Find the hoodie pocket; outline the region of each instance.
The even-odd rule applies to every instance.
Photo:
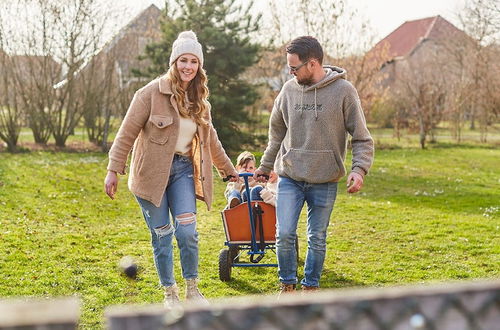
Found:
[[[333,150],[304,150],[291,148],[283,157],[283,165],[285,173],[291,178],[298,181],[305,181],[311,183],[323,183],[333,181],[339,178],[345,174],[345,171],[341,165],[340,167]]]
[[[158,115],[152,115],[149,120],[152,126],[151,129],[150,141],[159,144],[165,144],[169,137],[166,128],[170,126],[173,122],[173,118],[168,116]]]

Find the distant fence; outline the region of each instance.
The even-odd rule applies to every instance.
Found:
[[[204,329],[295,329],[392,330],[420,329],[435,330],[493,330],[500,329],[500,281],[432,285],[434,286],[348,290],[327,290],[302,296],[298,294],[289,295],[284,299],[277,301],[276,296],[256,296],[215,300],[210,306],[204,307],[193,304],[187,304],[167,312],[160,305],[142,306],[114,306],[107,309],[105,315],[108,330]],[[59,314],[68,313],[66,318],[50,313],[55,319],[50,321],[48,315],[42,320],[44,327],[37,327],[35,318],[30,324],[26,320],[37,314],[27,308],[28,302],[10,308],[11,313],[17,308],[23,309],[23,313],[19,315],[19,325],[15,326],[14,318],[5,324],[2,316],[8,303],[0,303],[0,329],[59,329],[63,330],[75,328],[77,323],[77,302],[69,303],[66,309],[60,309]],[[73,328],[67,323],[73,316]],[[46,301],[47,306],[54,302]],[[39,309],[51,309],[38,306]]]

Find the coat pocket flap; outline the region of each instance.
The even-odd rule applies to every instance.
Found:
[[[151,115],[150,119],[149,119],[156,127],[161,129],[166,127],[172,124],[173,122],[173,118],[168,116],[160,115]]]

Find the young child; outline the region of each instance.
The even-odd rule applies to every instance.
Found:
[[[270,178],[266,184],[257,183],[252,177],[248,177],[251,201],[261,200],[276,207],[276,191],[278,175],[273,171],[270,174]],[[247,196],[245,188],[244,179],[240,177],[237,182],[229,182],[224,193],[228,203],[227,208],[232,208],[247,200]],[[256,161],[254,155],[247,151],[243,151],[237,158],[237,162],[235,166],[236,170],[240,173],[254,173]]]
[[[229,182],[224,193],[225,196],[228,201],[228,205],[227,208],[232,208],[236,206],[242,202],[247,200],[246,195],[244,180],[243,178],[239,178],[237,182]],[[253,173],[255,170],[256,160],[254,155],[248,151],[244,151],[237,157],[237,161],[235,166],[236,170],[240,173]],[[252,177],[249,177],[248,180],[251,191],[251,197],[256,197],[260,198],[259,191],[263,188],[261,184],[257,183]],[[258,191],[252,190],[257,187],[259,187]]]

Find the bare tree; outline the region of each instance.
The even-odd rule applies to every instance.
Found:
[[[465,34],[457,34],[442,41],[442,48],[447,60],[441,68],[441,72],[446,76],[446,88],[447,92],[446,105],[446,114],[450,124],[450,128],[452,136],[457,142],[461,142],[463,129],[468,116],[470,116],[471,112],[473,88],[473,81],[469,64],[473,62],[474,59],[470,50],[474,48],[474,40]]]
[[[16,87],[16,93],[22,105],[23,111],[26,115],[27,124],[32,131],[35,143],[42,144],[46,144],[51,134],[50,123],[50,111],[52,102],[54,101],[55,93],[53,86],[61,77],[61,66],[53,60],[51,56],[45,55],[13,55],[11,60],[13,76]]]
[[[111,116],[118,113],[120,102],[121,94],[127,92],[118,85],[120,85],[116,59],[116,55],[114,51],[107,53],[103,53],[93,58],[80,75],[81,87],[85,96],[83,106],[84,110],[83,113],[84,125],[90,142],[101,147],[103,151],[107,151],[107,141],[109,132],[112,127],[111,122]]]
[[[347,33],[346,28],[344,23],[351,21],[350,29],[356,30],[355,24],[352,19],[356,16],[356,12],[348,9],[345,0],[313,0],[309,1],[305,0],[289,0],[284,6],[282,1],[276,0],[268,0],[266,11],[270,24],[264,27],[266,32],[265,36],[272,41],[275,46],[281,46],[297,36],[304,35],[311,35],[316,37],[322,44],[328,54],[333,57],[338,58],[342,58],[353,52],[352,45],[348,43],[353,33]],[[361,39],[361,35],[355,35],[354,37],[358,43]]]
[[[136,90],[145,83],[144,78],[135,77],[133,73],[134,69],[144,68],[151,64],[148,59],[140,59],[139,55],[144,52],[146,45],[161,38],[160,22],[161,12],[156,6],[150,6],[139,14],[108,41],[81,71],[80,75],[88,92],[85,102],[85,108],[83,118],[89,141],[101,147],[102,151],[107,151],[108,145],[108,136],[113,127],[112,116],[121,117],[127,108]]]
[[[23,114],[19,106],[18,98],[16,98],[12,82],[13,80],[10,59],[10,57],[0,49],[0,139],[5,142],[9,151],[14,152],[17,150],[17,145],[20,132],[22,125],[22,120]],[[0,37],[0,47],[2,44],[0,35]]]
[[[426,146],[428,136],[434,141],[434,133],[433,131],[443,118],[446,98],[445,77],[440,71],[441,63],[446,60],[441,54],[441,48],[435,43],[429,40],[416,51],[422,52],[417,56],[411,57],[398,62],[398,74],[396,87],[393,97],[399,105],[404,104],[408,118],[408,122],[410,126],[418,130],[419,136],[419,142],[423,150]]]
[[[52,49],[55,41],[51,32],[51,24],[49,12],[45,10],[43,1],[30,1],[20,0],[6,3],[3,9],[3,20],[10,29],[6,35],[7,46],[11,53],[10,60],[11,79],[10,84],[15,87],[16,97],[19,101],[19,105],[26,117],[26,124],[31,128],[35,143],[46,144],[51,134],[50,118],[55,96],[54,84],[61,80],[61,65],[54,60]]]
[[[9,35],[10,30],[9,26],[5,20],[4,11],[5,5],[3,2],[0,7],[0,139],[5,142],[9,151],[14,152],[18,149],[17,145],[23,121],[23,114],[19,99],[17,96],[14,75],[12,68],[12,57],[3,49],[7,48],[6,36]]]
[[[496,93],[488,92],[495,89],[498,91],[499,85],[492,86],[492,83],[498,83],[498,73],[490,69],[494,67],[494,63],[498,58],[498,50],[494,45],[499,42],[500,34],[500,5],[498,0],[469,0],[459,15],[460,20],[466,33],[476,41],[469,50],[472,54],[472,62],[467,65],[471,68],[470,73],[472,78],[474,93],[472,94],[471,117],[470,129],[475,129],[477,118],[479,122],[481,133],[481,141],[486,143],[487,130],[490,125],[492,115],[495,110],[492,106],[496,102],[489,97],[495,98]]]
[[[356,87],[361,100],[367,121],[371,119],[371,110],[377,102],[382,103],[386,101],[386,87],[382,84],[387,75],[380,70],[380,63],[384,63],[388,58],[387,46],[376,52],[365,52],[359,55],[352,55],[332,61],[338,65],[346,69],[348,74],[348,78]],[[368,39],[365,39],[365,42],[369,43]],[[365,35],[369,35],[368,30]]]
[[[88,100],[88,93],[92,93],[92,89],[84,88],[86,79],[92,78],[81,73],[83,68],[100,47],[102,32],[106,23],[106,19],[103,15],[102,5],[95,0],[71,0],[62,7],[54,0],[44,0],[49,3],[51,11],[57,14],[54,18],[54,25],[57,29],[56,37],[63,42],[58,50],[60,55],[59,59],[66,69],[65,79],[56,85],[57,93],[57,105],[50,122],[53,133],[57,146],[64,146],[68,137],[73,131],[82,117]]]
[[[17,96],[26,115],[27,123],[33,132],[35,142],[45,144],[51,134],[54,138],[57,146],[64,146],[68,137],[79,123],[85,110],[89,108],[89,100],[95,101],[95,83],[92,82],[96,76],[83,72],[84,67],[102,46],[105,35],[104,31],[109,30],[109,26],[117,23],[110,17],[107,3],[97,0],[69,0],[62,3],[56,0],[19,0],[8,3],[5,15],[10,17],[10,25],[15,27],[8,36],[11,41],[9,48],[13,54],[11,62]]]
[[[263,53],[261,60],[254,70],[254,75],[264,77],[271,88],[263,97],[271,99],[287,80],[291,78],[286,68],[286,63],[284,45],[294,38],[303,35],[311,35],[317,38],[323,46],[325,53],[324,63],[341,66],[347,70],[349,79],[357,88],[365,110],[368,117],[372,105],[382,92],[378,90],[381,86],[380,82],[383,78],[379,70],[379,62],[375,61],[366,51],[373,42],[374,35],[371,31],[369,21],[361,16],[349,6],[348,0],[289,0],[284,6],[282,1],[276,0],[268,0],[264,12],[264,25],[261,34],[262,42],[268,44],[268,50]]]

